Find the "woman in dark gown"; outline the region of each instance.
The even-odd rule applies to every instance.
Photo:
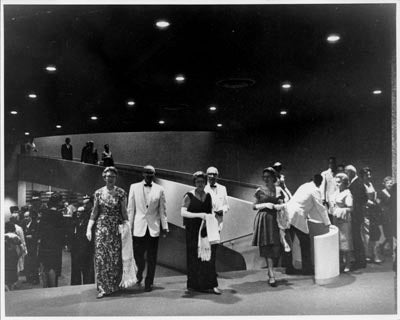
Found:
[[[95,224],[95,234],[94,238],[95,252],[95,269],[97,281],[98,298],[102,298],[120,289],[119,285],[121,281],[123,272],[122,257],[122,244],[121,237],[118,226],[123,223],[129,223],[126,208],[126,194],[124,190],[115,185],[118,170],[114,167],[108,167],[103,170],[103,175],[106,185],[95,192],[94,197],[94,204],[92,213],[88,223],[86,234],[87,239],[91,242],[92,236],[92,228]]]
[[[266,259],[268,269],[269,283],[271,286],[276,287],[276,283],[273,268],[273,260],[279,258],[281,245],[279,229],[277,221],[277,210],[274,209],[274,204],[278,204],[283,202],[284,196],[283,190],[275,184],[277,180],[276,171],[271,167],[263,169],[263,179],[266,185],[256,190],[255,196],[256,200],[253,204],[253,210],[259,210],[256,215],[254,222],[254,230],[252,244],[254,246],[259,246],[260,256]]]
[[[182,207],[181,214],[184,219],[184,223],[186,231],[187,274],[187,289],[218,294],[222,294],[218,288],[218,284],[215,266],[216,256],[216,244],[211,245],[211,257],[210,261],[202,261],[198,256],[198,237],[201,224],[207,214],[212,214],[212,202],[210,194],[205,192],[204,189],[207,181],[207,177],[205,173],[198,171],[193,176],[194,183],[196,188],[185,194]],[[206,236],[206,230],[202,228],[202,237]]]

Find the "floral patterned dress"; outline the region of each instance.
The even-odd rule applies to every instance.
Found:
[[[122,278],[122,260],[121,251],[122,245],[118,227],[123,221],[121,209],[122,201],[126,198],[126,194],[124,190],[118,187],[114,188],[113,192],[108,192],[105,186],[94,193],[94,207],[91,219],[96,221],[95,235],[94,239],[95,247],[95,264],[97,283],[97,291],[109,294],[119,290],[119,285]]]

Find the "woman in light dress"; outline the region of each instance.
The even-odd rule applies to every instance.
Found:
[[[333,217],[333,224],[339,228],[339,242],[341,268],[346,272],[350,271],[351,256],[351,252],[353,249],[353,244],[351,226],[351,214],[353,210],[353,198],[349,188],[349,177],[344,173],[338,173],[335,177],[336,184],[338,188],[334,196],[334,200],[333,207],[330,208],[330,213]]]

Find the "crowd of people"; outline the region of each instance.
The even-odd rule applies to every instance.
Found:
[[[116,185],[118,170],[112,166],[107,166],[102,173],[105,186],[95,191],[93,198],[87,197],[77,211],[63,203],[59,193],[52,194],[46,206],[37,207],[33,202],[28,211],[22,213],[23,221],[19,222],[14,212],[6,226],[6,284],[11,290],[18,270],[18,260],[25,255],[25,272],[27,281],[37,282],[41,273],[43,286],[57,286],[57,279],[61,271],[61,251],[63,247],[63,215],[73,215],[70,246],[72,261],[71,284],[94,283],[95,278],[99,299],[119,290],[134,285],[141,286],[144,278],[144,291],[153,291],[159,236],[167,237],[169,231],[164,188],[154,182],[156,170],[149,164],[143,168],[143,181],[131,185],[128,193]],[[277,287],[274,269],[279,262],[285,267],[287,274],[313,274],[312,255],[312,236],[309,229],[309,221],[317,222],[329,229],[330,224],[337,226],[339,233],[340,263],[341,273],[366,267],[367,263],[382,263],[385,251],[395,253],[396,241],[396,183],[392,177],[384,177],[381,190],[376,191],[371,181],[372,171],[367,166],[358,171],[353,165],[337,165],[335,157],[330,157],[328,170],[316,174],[292,194],[287,187],[282,164],[277,162],[262,171],[263,184],[254,193],[253,209],[257,211],[254,221],[254,230],[251,245],[259,247],[259,253],[266,261],[269,286]],[[223,227],[223,218],[229,211],[227,188],[217,182],[219,174],[217,168],[209,167],[206,172],[198,171],[193,174],[194,189],[184,194],[181,209],[186,236],[187,280],[187,290],[222,294],[217,281],[216,260],[219,234]],[[297,270],[292,263],[293,243],[295,236],[299,239],[302,264],[301,270]],[[147,261],[147,271],[145,279],[143,274]],[[16,229],[19,225],[25,235]],[[397,259],[394,254],[394,266]]]
[[[11,215],[9,220],[6,224],[6,231],[5,238],[7,251],[6,258],[6,290],[14,290],[20,274],[24,274],[26,283],[34,285],[42,283],[43,287],[58,287],[58,278],[61,274],[62,262],[62,250],[71,252],[71,285],[94,283],[93,246],[86,238],[86,229],[93,205],[93,199],[87,195],[83,197],[82,202],[75,205],[64,202],[60,193],[54,191],[47,202],[42,201],[40,192],[34,192],[29,204],[21,207],[14,206],[10,208]],[[9,235],[17,235],[18,241],[13,237]]]

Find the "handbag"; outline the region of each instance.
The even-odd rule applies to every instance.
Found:
[[[206,227],[205,224],[205,220],[202,220],[202,222],[200,226],[198,237],[198,258],[202,261],[210,261],[211,259],[211,246],[207,236],[203,237],[201,235],[202,229]]]

